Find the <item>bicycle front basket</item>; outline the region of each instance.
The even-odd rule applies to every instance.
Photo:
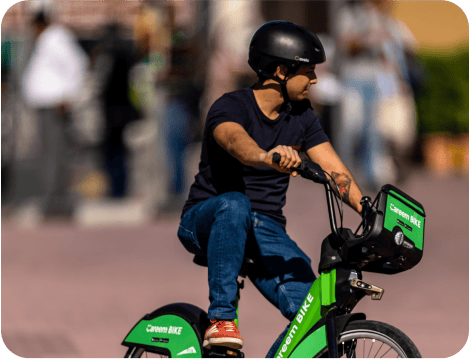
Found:
[[[371,261],[361,269],[365,271],[392,274],[404,271],[413,267],[421,260],[423,253],[424,237],[425,215],[423,206],[418,202],[394,186],[388,184],[383,186],[378,195],[378,201],[377,206],[379,211],[384,214],[383,226],[380,234],[373,239],[368,245],[373,245],[376,255],[377,260]]]

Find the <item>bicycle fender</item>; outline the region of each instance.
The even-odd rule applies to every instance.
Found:
[[[337,341],[340,337],[340,335],[343,331],[348,323],[352,321],[361,320],[365,320],[367,316],[363,313],[350,313],[352,314],[347,314],[336,317],[336,323]]]
[[[189,358],[198,358],[202,357],[202,342],[205,329],[208,325],[208,321],[206,312],[196,306],[186,303],[173,303],[160,308],[151,313],[144,316],[132,329],[127,335],[121,345],[129,347],[141,347],[148,351],[172,357]]]

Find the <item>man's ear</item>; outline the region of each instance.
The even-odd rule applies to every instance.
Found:
[[[280,64],[276,69],[275,75],[281,79],[284,80],[288,69],[287,68],[284,64]]]

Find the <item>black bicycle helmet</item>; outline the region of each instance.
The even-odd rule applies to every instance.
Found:
[[[291,106],[286,87],[287,80],[283,80],[273,74],[276,68],[280,64],[284,64],[288,69],[285,78],[290,74],[295,73],[302,64],[317,64],[325,62],[326,58],[323,46],[316,34],[304,27],[290,22],[282,21],[272,21],[266,23],[259,28],[254,35],[251,41],[249,49],[249,57],[248,62],[251,68],[257,73],[260,78],[267,78],[275,80],[280,84],[286,107],[286,111],[290,112]]]
[[[294,72],[302,64],[316,64],[323,63],[326,59],[323,46],[316,34],[304,27],[285,21],[271,21],[261,26],[254,35],[251,41],[249,51],[249,58],[248,62],[251,67],[259,76],[270,77],[275,70],[271,64],[284,64],[290,69],[290,73]]]

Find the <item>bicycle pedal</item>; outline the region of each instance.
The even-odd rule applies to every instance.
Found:
[[[233,349],[228,347],[212,345],[208,352],[208,357],[217,358],[244,358],[244,353],[239,350]]]

